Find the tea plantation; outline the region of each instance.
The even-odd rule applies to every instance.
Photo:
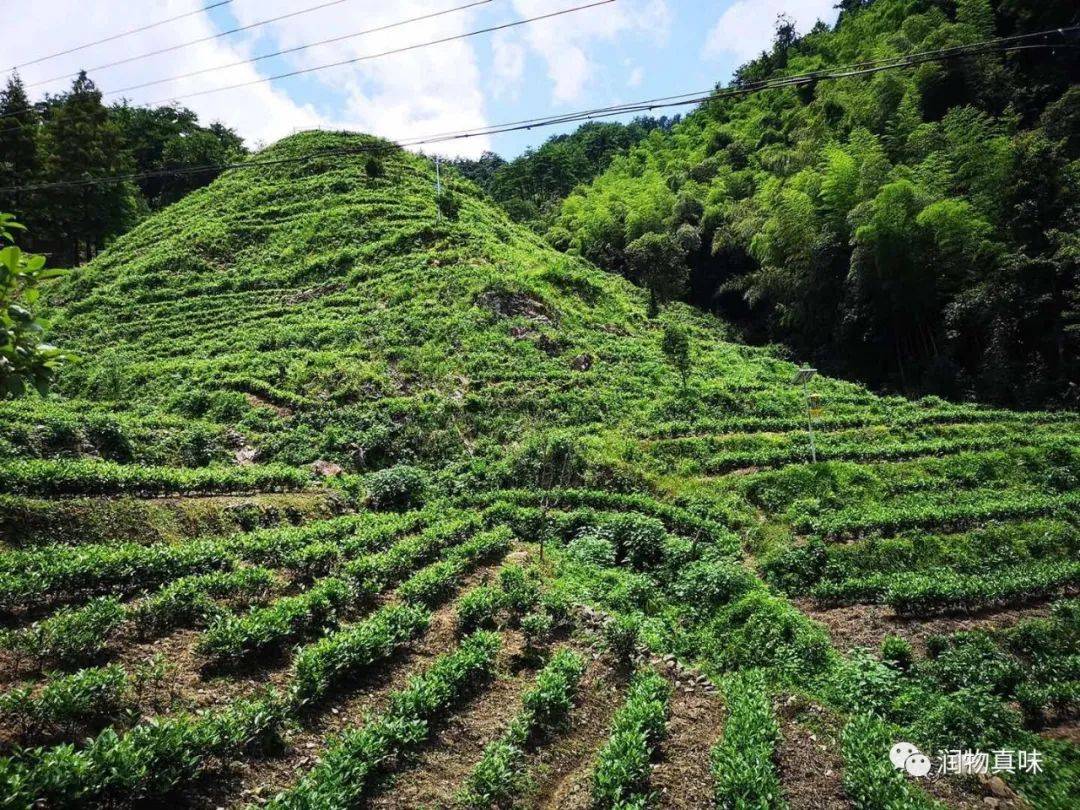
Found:
[[[790,384],[797,366],[776,351],[735,344],[722,322],[679,304],[648,318],[648,293],[583,261],[554,251],[453,174],[437,200],[432,163],[364,136],[309,132],[264,151],[267,159],[346,149],[356,153],[233,171],[147,220],[51,291],[52,340],[79,355],[49,397],[0,403],[0,807],[368,807],[1074,808],[1080,805],[1080,497],[1080,415],[1010,411],[879,396],[851,382],[814,379],[816,463],[811,460],[803,390]],[[936,759],[946,751],[1017,752],[1014,766],[914,777],[892,768],[888,750],[903,740]],[[685,376],[664,349],[676,332],[689,338]]]

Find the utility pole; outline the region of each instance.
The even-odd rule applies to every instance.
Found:
[[[436,178],[436,199],[437,221],[441,221],[441,208],[439,204],[442,196],[441,175],[441,157],[437,154],[435,158]]]
[[[805,394],[807,415],[808,433],[813,464],[817,462],[812,420],[812,398],[809,389],[809,382],[817,375],[817,370],[809,367],[804,367],[799,370],[791,382],[792,385],[802,385]]]

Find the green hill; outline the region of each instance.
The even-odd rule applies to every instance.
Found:
[[[536,807],[639,806],[653,790],[666,807],[801,807],[810,795],[857,808],[978,804],[990,785],[952,775],[929,783],[895,773],[886,754],[902,738],[924,748],[1039,749],[1043,772],[1004,774],[1003,801],[1066,809],[1080,799],[1077,751],[1077,563],[1080,420],[1075,414],[1022,413],[876,395],[854,384],[820,376],[812,382],[817,463],[810,461],[805,393],[790,383],[797,366],[773,351],[734,343],[722,321],[677,303],[650,320],[646,293],[620,277],[553,250],[458,178],[437,201],[431,163],[359,135],[295,135],[258,156],[265,161],[345,148],[372,152],[234,170],[143,223],[54,291],[54,339],[80,356],[48,399],[0,403],[1,661],[9,683],[0,700],[0,805],[127,805],[150,800],[209,806],[350,807],[522,801]],[[665,348],[686,335],[691,365],[684,381]],[[824,768],[807,768],[804,747],[813,733]]]
[[[1016,52],[969,56],[717,100],[701,106],[668,133],[655,133],[616,161],[601,177],[570,194],[549,234],[553,242],[640,282],[641,239],[665,240],[667,252],[688,276],[691,300],[739,324],[752,340],[782,342],[824,369],[883,388],[1027,408],[1076,406],[1075,381],[1080,373],[1076,235],[1080,221],[1080,56],[1067,33],[1024,39]],[[821,24],[800,38],[789,25],[781,26],[774,49],[738,71],[736,88],[765,79],[816,73],[1076,25],[1074,3],[1021,0],[877,0],[847,3],[835,31]]]

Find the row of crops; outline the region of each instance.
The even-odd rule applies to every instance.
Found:
[[[732,638],[729,617],[746,618],[746,595],[715,612],[701,643],[735,675],[723,681],[729,717],[713,761],[721,763],[717,780],[721,806],[774,806],[783,792],[776,769],[781,732],[767,696],[781,683],[788,690],[817,697],[847,718],[839,744],[843,758],[843,793],[857,807],[932,807],[941,795],[926,795],[915,781],[895,772],[880,753],[898,740],[915,740],[924,752],[960,748],[989,750],[1009,743],[1048,754],[1067,783],[1052,785],[1031,774],[1002,774],[1034,807],[1074,806],[1078,759],[1067,740],[1080,714],[1076,598],[1080,591],[1080,499],[1080,459],[1075,438],[1075,414],[1018,414],[911,405],[850,416],[839,406],[815,418],[818,464],[811,464],[805,419],[732,419],[665,424],[643,434],[639,451],[656,464],[657,482],[687,505],[720,507],[772,593],[828,627],[836,646],[817,655],[812,633],[776,609],[773,629],[754,633],[760,650]],[[729,600],[744,590],[730,574],[707,581]],[[802,653],[778,679],[769,649]],[[682,588],[688,599],[707,600],[708,587]],[[769,600],[759,593],[758,610]]]
[[[123,802],[188,790],[223,761],[273,759],[294,721],[321,715],[367,673],[377,673],[429,631],[432,613],[457,594],[452,613],[459,646],[444,650],[401,689],[387,696],[380,713],[328,740],[325,756],[273,801],[281,807],[350,806],[376,788],[386,768],[410,751],[420,751],[437,725],[494,676],[501,635],[519,633],[536,674],[515,715],[508,706],[503,733],[487,746],[457,791],[464,807],[527,796],[532,784],[526,774],[543,746],[555,744],[575,708],[586,655],[568,650],[548,652],[551,638],[566,634],[575,592],[568,584],[554,588],[516,564],[505,565],[492,580],[461,592],[460,584],[478,566],[497,565],[514,535],[534,530],[541,511],[511,491],[480,512],[456,512],[441,506],[410,513],[368,514],[182,544],[51,546],[8,553],[1,570],[10,625],[0,641],[24,682],[10,685],[0,701],[0,719],[15,742],[45,747],[12,749],[0,766],[10,807],[36,797],[57,805]],[[668,580],[681,562],[726,544],[726,532],[696,514],[640,498],[568,490],[552,516],[557,534],[552,554],[577,553],[593,533],[642,579]],[[649,770],[662,753],[670,688],[664,678],[647,668],[625,679],[625,704],[612,719],[608,740],[597,748],[587,767],[590,793],[598,806],[617,807],[649,797]],[[145,694],[145,676],[128,650],[146,650],[177,633],[189,633],[199,682],[220,693],[221,705],[197,710],[175,700],[156,711]],[[637,639],[646,638],[648,619],[629,608],[601,647],[623,662]],[[268,689],[223,685],[266,666],[285,675]],[[697,549],[667,528],[693,529],[705,539]],[[584,568],[620,577],[629,572],[588,562]],[[661,518],[632,511],[636,503]]]
[[[550,653],[550,639],[566,637],[573,602],[594,604],[612,617],[601,648],[618,663],[613,677],[626,696],[588,762],[588,796],[597,807],[637,806],[655,800],[649,774],[663,758],[671,695],[667,680],[627,651],[673,654],[711,674],[725,696],[726,727],[705,741],[719,806],[778,802],[783,765],[773,702],[778,690],[798,690],[845,715],[843,790],[868,806],[883,798],[913,807],[926,800],[918,786],[879,766],[872,754],[881,739],[902,734],[943,744],[952,728],[978,729],[979,743],[1021,740],[1076,710],[1075,608],[1060,599],[1078,585],[1074,493],[1040,495],[1036,487],[1074,474],[1074,455],[1035,443],[1029,448],[860,465],[800,465],[731,478],[732,491],[772,516],[787,516],[791,540],[762,548],[759,579],[740,559],[745,544],[758,542],[748,509],[716,513],[697,498],[674,503],[602,490],[504,490],[406,513],[365,513],[230,536],[203,537],[180,543],[94,543],[45,545],[6,552],[0,562],[1,652],[17,675],[0,700],[7,744],[44,746],[10,750],[2,771],[14,797],[47,796],[54,804],[115,802],[190,790],[223,760],[270,761],[285,747],[293,724],[324,715],[358,680],[381,671],[432,631],[432,613],[452,599],[457,648],[446,648],[366,721],[329,736],[326,755],[273,800],[283,807],[350,806],[377,789],[387,768],[426,751],[442,718],[465,705],[497,671],[508,632],[523,639],[537,681],[454,790],[462,806],[525,800],[536,787],[525,774],[573,713],[582,663],[572,654]],[[914,618],[1051,603],[1054,610],[1008,629],[972,635],[943,633],[924,650],[896,636],[869,653],[842,654],[783,594],[821,606],[877,604]],[[152,698],[138,660],[161,643],[182,637],[195,680],[216,695],[214,708]],[[553,558],[543,579],[511,564],[487,582],[462,590],[474,571],[496,567],[515,539],[531,545],[543,540]],[[913,523],[869,522],[918,495],[924,505]],[[983,502],[1003,511],[1024,498],[1054,502],[1051,507],[1007,512],[1008,520],[974,511]],[[1067,797],[1060,779],[1022,785],[1031,796]],[[889,689],[932,708],[921,716],[883,696]],[[250,673],[268,668],[268,691],[241,685]],[[963,484],[937,500],[925,479]],[[1004,470],[1016,467],[1027,476],[1010,480]]]

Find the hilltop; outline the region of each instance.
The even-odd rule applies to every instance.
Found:
[[[150,798],[212,807],[273,801],[275,807],[417,806],[422,801],[613,807],[655,796],[661,806],[919,807],[972,805],[989,796],[1001,807],[1069,808],[1077,803],[1076,688],[1080,418],[1071,413],[1014,412],[887,396],[826,376],[813,380],[816,464],[806,435],[806,399],[780,349],[743,346],[720,319],[677,303],[650,319],[648,294],[619,276],[554,250],[457,177],[437,199],[432,163],[366,136],[306,132],[260,153],[258,169],[232,171],[148,219],[58,285],[51,302],[54,339],[80,356],[49,397],[0,404],[0,606],[5,620],[0,659],[9,682],[0,711],[0,798],[9,805],[134,804]],[[1043,773],[1002,774],[1005,782],[906,778],[888,765],[887,750],[902,738],[924,748],[1040,749]],[[665,349],[680,334],[689,345],[685,380]]]

